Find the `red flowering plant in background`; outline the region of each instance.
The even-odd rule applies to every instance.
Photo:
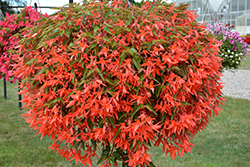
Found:
[[[248,44],[250,44],[250,37],[248,36],[247,35],[244,39],[244,41]]]
[[[195,22],[196,15],[187,10],[188,5],[175,6],[164,2],[145,2],[140,9],[135,6],[127,8],[127,1],[114,1],[110,6],[108,2],[94,2],[81,5],[77,4],[72,4],[65,8],[51,18],[43,18],[40,25],[33,27],[30,32],[21,42],[14,57],[14,61],[19,63],[14,64],[15,75],[22,78],[21,91],[27,112],[24,116],[31,127],[36,129],[42,137],[46,135],[54,141],[51,148],[67,159],[74,159],[76,163],[92,166],[92,158],[96,156],[99,158],[98,164],[105,166],[117,165],[117,161],[122,161],[123,165],[127,164],[132,167],[139,166],[154,166],[148,153],[150,146],[158,146],[162,144],[163,150],[174,158],[178,155],[192,151],[190,139],[206,126],[209,122],[211,117],[218,114],[222,100],[220,76],[221,58],[217,56],[219,49],[219,43],[212,34],[205,30],[205,26]],[[96,149],[102,150],[102,154],[97,156]]]
[[[9,81],[9,79],[12,75],[12,70],[11,66],[12,62],[12,52],[8,52],[13,49],[14,49],[17,44],[23,36],[27,33],[29,28],[33,27],[36,23],[36,21],[41,19],[42,15],[34,9],[30,7],[25,7],[22,12],[21,14],[15,14],[9,15],[7,12],[4,20],[0,22],[0,78],[5,75],[6,80]],[[14,77],[14,83],[15,81],[16,77],[15,79]]]

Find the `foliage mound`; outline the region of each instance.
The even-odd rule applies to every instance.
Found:
[[[198,24],[195,20],[196,16],[192,12],[187,10],[187,5],[176,6],[159,1],[150,3],[146,1],[141,8],[128,6],[126,2],[121,2],[114,1],[111,5],[106,2],[96,2],[80,5],[72,4],[65,8],[51,18],[43,18],[40,25],[34,27],[26,38],[22,39],[19,48],[19,53],[15,55],[15,60],[19,63],[14,66],[16,70],[15,75],[22,78],[21,88],[25,105],[29,110],[24,116],[31,127],[36,129],[42,137],[47,135],[54,141],[51,148],[67,159],[74,159],[76,163],[88,164],[92,167],[92,158],[97,156],[96,149],[102,150],[98,163],[104,166],[117,165],[117,160],[132,167],[138,166],[154,166],[148,153],[151,145],[157,146],[161,145],[166,154],[170,153],[173,158],[177,155],[189,152],[193,144],[188,141],[198,132],[204,129],[211,117],[218,114],[219,105],[222,101],[221,92],[222,86],[219,80],[221,64],[221,58],[217,56],[219,49],[219,43],[212,34],[205,30],[206,26]]]
[[[208,30],[213,34],[216,36],[217,40],[218,40],[223,43],[222,44],[220,47],[220,56],[223,60],[222,65],[224,69],[237,69],[240,65],[244,58],[247,52],[247,46],[248,46],[247,42],[244,41],[244,37],[241,37],[237,31],[233,32],[230,30],[235,26],[230,26],[230,24],[225,25],[225,26],[221,23],[217,23],[213,28],[211,24],[210,26],[208,23],[207,30]]]
[[[0,21],[0,79],[3,75],[5,77],[8,82],[10,80],[8,79],[12,76],[12,72],[11,64],[13,63],[12,58],[12,53],[14,53],[9,51],[15,48],[17,44],[24,35],[28,32],[29,28],[33,27],[36,23],[36,21],[40,19],[42,16],[40,13],[30,7],[25,7],[22,12],[21,14],[13,14],[9,15],[7,12],[4,21]],[[16,77],[15,79],[14,77],[14,83],[15,81]]]

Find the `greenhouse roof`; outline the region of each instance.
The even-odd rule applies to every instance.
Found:
[[[209,2],[214,9],[214,11],[217,11],[224,0],[209,0]],[[207,0],[205,0],[205,1],[206,1]]]
[[[245,18],[250,17],[250,13],[245,13],[247,14],[244,14],[236,18]]]
[[[214,11],[217,11],[221,5],[225,0],[209,0],[209,4],[210,4]],[[175,2],[182,3],[188,3],[198,1],[202,1],[202,2],[205,6],[207,2],[207,0],[174,0]]]

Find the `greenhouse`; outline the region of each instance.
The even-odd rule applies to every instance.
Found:
[[[189,9],[189,10],[193,10],[196,11],[199,16],[197,17],[197,21],[202,22],[207,22],[211,24],[213,24],[214,23],[216,19],[224,24],[226,24],[230,23],[231,25],[235,25],[236,30],[240,32],[242,34],[249,34],[250,32],[250,16],[249,18],[250,10],[250,0],[173,0],[178,4],[182,3],[186,3],[190,4]],[[239,21],[239,23],[236,22]]]

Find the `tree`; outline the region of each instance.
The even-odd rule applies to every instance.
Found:
[[[11,6],[15,6],[13,5],[21,6],[25,6],[27,5],[27,1],[25,0],[0,0],[1,10],[4,15],[4,17],[6,12],[10,14],[14,14],[15,12],[16,11],[12,8],[9,7]]]
[[[5,2],[7,2],[10,6],[15,5],[26,6],[27,5],[27,1],[25,0],[5,0]]]
[[[8,7],[10,6],[8,2],[0,0],[1,10],[4,15],[4,17],[6,12],[10,14],[14,14],[16,12],[11,8]]]

